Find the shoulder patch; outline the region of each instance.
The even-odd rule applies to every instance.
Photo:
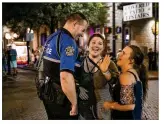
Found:
[[[72,46],[68,46],[65,50],[67,56],[73,56],[74,55],[74,51],[75,51],[73,47]]]

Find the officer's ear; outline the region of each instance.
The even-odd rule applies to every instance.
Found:
[[[77,21],[73,21],[73,27],[75,27],[77,23]]]

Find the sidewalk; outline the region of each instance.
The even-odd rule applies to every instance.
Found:
[[[18,65],[18,68],[28,70],[36,71],[36,69],[31,65]]]
[[[159,72],[157,71],[149,71],[149,80],[158,80],[159,78]]]
[[[149,80],[158,80],[159,79],[158,75],[159,77],[158,71],[151,71],[147,72],[149,73]],[[18,68],[25,69],[25,70],[29,70],[36,71],[36,69],[34,67],[25,65],[18,65]]]

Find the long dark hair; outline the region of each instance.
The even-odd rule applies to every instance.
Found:
[[[146,99],[148,87],[148,72],[146,67],[143,63],[144,59],[144,55],[139,47],[134,45],[132,45],[128,46],[132,49],[131,58],[132,59],[134,59],[134,66],[133,64],[134,70],[135,68],[137,72],[141,81],[142,81],[143,91],[143,100],[145,101]]]

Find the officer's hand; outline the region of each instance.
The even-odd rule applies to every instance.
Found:
[[[79,97],[83,100],[88,100],[89,97],[86,92],[88,92],[85,88],[81,87],[79,87],[80,93],[79,92]]]
[[[78,113],[77,105],[72,105],[72,108],[70,112],[70,116],[76,116]]]

